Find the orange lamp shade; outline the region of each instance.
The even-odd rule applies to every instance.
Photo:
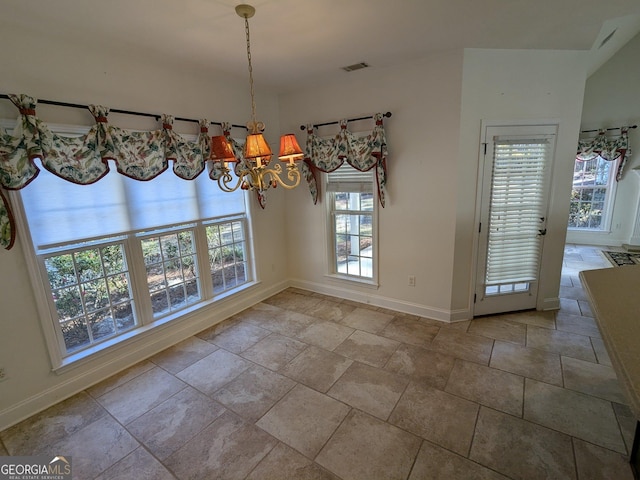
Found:
[[[210,158],[215,161],[226,162],[235,162],[239,161],[235,158],[232,147],[228,139],[223,135],[218,136],[211,137],[211,151]]]
[[[287,161],[299,161],[303,159],[304,155],[300,147],[294,134],[290,133],[281,136],[280,141],[280,148],[279,159],[284,162]]]
[[[272,152],[262,133],[256,133],[247,135],[244,150],[244,156],[248,159],[255,159],[259,158],[264,164],[268,163],[272,156]]]

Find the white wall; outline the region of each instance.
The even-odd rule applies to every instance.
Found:
[[[613,128],[628,125],[640,125],[640,96],[637,91],[640,84],[640,35],[637,35],[587,80],[586,84],[581,129]],[[640,165],[640,128],[629,130],[629,140],[633,154],[629,159],[625,168],[626,173],[618,183],[610,231],[599,233],[568,231],[567,241],[571,243],[618,246],[628,243],[632,234],[638,206],[640,202],[640,176],[630,170]]]
[[[16,246],[10,251],[0,250],[0,363],[9,378],[0,384],[0,430],[184,338],[213,324],[286,286],[286,272],[284,217],[284,192],[269,192],[267,210],[260,210],[252,198],[257,265],[262,283],[229,301],[220,302],[205,312],[156,333],[123,349],[60,375],[52,373],[24,257],[21,231],[17,232]],[[251,114],[245,79],[213,78],[176,66],[167,66],[154,59],[133,56],[127,51],[114,51],[102,55],[82,44],[68,44],[50,37],[43,39],[38,32],[4,30],[0,33],[4,47],[0,53],[2,69],[2,93],[26,93],[37,98],[85,104],[92,103],[118,108],[153,113],[167,113],[186,118],[198,118],[244,124]],[[268,125],[267,137],[275,148],[279,133],[277,98],[273,93],[257,92],[258,116]],[[74,109],[41,105],[37,110],[39,118],[51,123],[92,124],[90,113]],[[109,121],[125,128],[158,129],[155,120],[111,114]],[[0,100],[0,118],[17,118],[17,111],[8,100]],[[176,132],[195,133],[197,125],[175,123]],[[219,134],[212,126],[211,134]]]
[[[325,205],[322,201],[315,206],[306,187],[298,189],[286,200],[289,270],[295,286],[449,321],[449,308],[451,300],[451,266],[454,254],[456,161],[458,154],[459,125],[462,66],[462,51],[435,54],[413,64],[382,69],[372,68],[345,74],[344,80],[338,83],[308,86],[298,91],[279,96],[282,130],[300,132],[299,125],[359,117],[379,112],[391,111],[393,116],[385,121],[388,149],[388,191],[387,206],[379,212],[379,289],[374,289],[347,284],[326,277]],[[373,121],[349,125],[350,129],[372,130]],[[338,126],[320,128],[318,134],[325,135],[336,133]],[[416,275],[416,287],[408,286],[408,275]],[[302,144],[307,133],[298,135]]]
[[[456,229],[452,311],[465,311],[471,308],[473,273],[475,269],[474,249],[477,235],[477,222],[475,218],[476,186],[482,121],[512,123],[550,121],[559,123],[555,163],[552,175],[552,187],[541,271],[539,309],[557,308],[559,284],[568,211],[571,176],[579,126],[586,71],[586,52],[493,50],[467,49],[464,56],[464,64],[459,165],[455,184],[457,189]]]

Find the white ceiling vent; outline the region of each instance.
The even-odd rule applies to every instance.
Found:
[[[369,66],[368,64],[364,62],[359,63],[343,67],[342,68],[344,71],[349,72],[362,69],[364,68],[368,68]]]

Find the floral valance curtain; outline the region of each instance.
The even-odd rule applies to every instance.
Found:
[[[173,131],[174,116],[161,115],[162,129],[143,132],[126,130],[109,124],[107,120],[109,109],[101,106],[88,106],[96,122],[85,135],[74,137],[59,136],[52,132],[36,115],[36,99],[26,95],[9,95],[10,100],[19,110],[19,117],[11,135],[0,127],[0,245],[8,249],[14,244],[15,230],[10,204],[2,189],[15,190],[23,188],[37,177],[39,170],[33,160],[40,157],[43,167],[63,179],[77,184],[86,185],[96,182],[109,172],[108,160],[115,161],[118,172],[136,180],[150,181],[166,170],[172,159],[174,173],[183,179],[192,180],[204,171],[209,156],[210,140],[208,133],[209,122],[205,119],[200,120],[200,133],[195,141],[190,141]],[[220,175],[220,170],[211,167],[209,175],[215,181]],[[242,147],[234,141],[236,153],[241,158]],[[264,205],[264,196],[260,195],[261,205]],[[229,135],[229,124],[224,134]]]
[[[318,183],[317,172],[332,172],[341,166],[345,161],[350,165],[360,171],[368,171],[375,167],[379,199],[380,203],[384,208],[386,200],[386,166],[387,150],[385,134],[383,124],[383,113],[374,114],[375,126],[372,132],[365,136],[359,136],[347,130],[347,120],[339,121],[340,131],[332,138],[322,138],[317,136],[312,125],[307,125],[307,131],[306,156],[302,166],[302,173],[309,186],[314,204],[318,202]]]
[[[631,151],[629,147],[628,132],[628,128],[622,126],[620,136],[607,137],[605,130],[599,130],[597,135],[592,138],[579,139],[576,160],[581,161],[588,161],[600,157],[607,161],[617,161],[616,181],[619,181],[622,177],[627,160],[631,155]]]

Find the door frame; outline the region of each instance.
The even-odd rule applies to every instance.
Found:
[[[481,233],[479,229],[482,213],[482,201],[485,169],[484,169],[486,141],[486,132],[489,127],[505,128],[522,127],[550,127],[555,128],[555,143],[550,166],[549,190],[550,199],[546,207],[546,218],[549,219],[555,182],[553,174],[556,168],[557,160],[556,156],[560,131],[560,121],[556,119],[528,119],[526,120],[510,120],[506,121],[488,120],[481,120],[480,129],[478,137],[478,148],[476,170],[476,193],[473,234],[473,242],[471,260],[471,273],[469,295],[469,301],[471,318],[475,317],[475,313],[479,251],[479,241]],[[539,279],[536,300],[536,310],[541,310],[544,298],[541,284],[542,274]],[[545,253],[545,242],[543,242],[540,255],[540,271],[544,263]]]

